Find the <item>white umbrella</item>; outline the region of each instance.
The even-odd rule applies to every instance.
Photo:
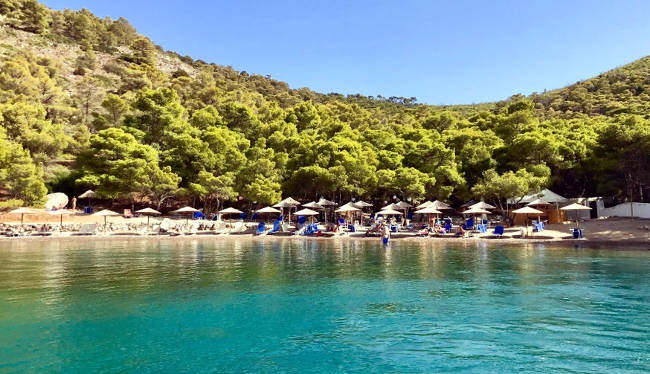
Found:
[[[533,201],[530,201],[532,202],[525,204],[528,206],[545,206],[552,205],[552,204],[541,199],[537,199]]]
[[[58,192],[46,195],[46,199],[45,208],[48,209],[61,209],[65,207],[68,203],[68,196],[63,193]]]
[[[226,208],[220,211],[219,212],[219,213],[224,214],[242,214],[243,212],[237,209],[230,207],[228,208]]]
[[[41,210],[33,208],[22,207],[13,210],[8,213],[11,214],[21,214],[21,225],[23,225],[24,219],[24,215],[27,214],[38,214],[44,212]]]
[[[264,207],[264,208],[257,210],[256,213],[263,214],[268,214],[272,213],[276,214],[280,214],[283,213],[279,210],[271,207]]]
[[[347,203],[335,210],[336,213],[344,213],[351,212],[360,211],[360,209],[356,207],[351,203]]]
[[[325,207],[330,206],[337,206],[338,204],[334,202],[328,200],[324,198],[320,198],[318,202],[316,202],[320,205]]]
[[[484,202],[485,201],[480,201],[482,202],[479,202],[469,206],[469,209],[471,209],[475,208],[484,210],[491,209],[495,209],[497,208],[493,206]],[[489,214],[489,211],[488,213],[485,214]]]
[[[388,208],[390,209],[384,209],[378,212],[377,215],[403,215],[403,213],[399,211],[392,209]]]
[[[360,200],[361,201],[354,202],[353,205],[362,209],[364,208],[373,206],[372,204],[368,203],[365,202]]]
[[[538,223],[540,219],[539,215],[543,214],[543,212],[541,211],[528,206],[525,206],[525,207],[515,210],[512,211],[513,214],[525,214],[526,216],[530,214],[537,214],[538,216]],[[528,225],[526,221],[526,228],[528,232]]]
[[[587,210],[592,210],[591,208],[580,204],[574,203],[567,206],[560,208],[560,210],[569,211],[574,210],[572,211]],[[576,217],[576,227],[578,227],[578,217]]]
[[[430,215],[433,214],[437,215],[442,214],[442,212],[434,208],[430,207],[425,207],[422,209],[418,210],[413,213],[416,214],[425,214],[429,215],[429,223],[431,222]]]
[[[391,203],[381,208],[381,210],[390,209],[400,209],[400,207],[393,203]]]
[[[491,214],[491,212],[485,209],[479,208],[471,208],[467,210],[462,212],[462,214],[480,215],[483,214]]]
[[[303,209],[293,213],[294,215],[301,216],[311,216],[318,215],[319,213],[313,210],[309,209]]]
[[[64,209],[59,209],[61,210],[57,210],[48,212],[48,214],[53,215],[60,215],[60,224],[62,230],[62,219],[63,215],[71,215],[76,214],[75,212],[70,210]]]
[[[110,216],[119,216],[120,214],[110,210],[106,209],[102,210],[91,215],[95,216],[103,216],[104,218],[104,227],[106,227],[107,223],[107,217]]]
[[[284,208],[288,208],[289,210],[289,214],[287,217],[288,221],[289,220],[289,216],[291,213],[291,208],[295,207],[300,205],[300,202],[290,197],[289,197],[272,206],[278,208],[281,208],[283,212]]]
[[[405,201],[401,201],[395,204],[395,205],[402,209],[407,209],[413,207],[411,204],[405,202]]]
[[[429,206],[429,205],[433,203],[432,202],[428,200],[426,201],[421,204],[417,206],[416,205],[416,209],[420,210],[425,208]]]
[[[303,204],[302,205],[303,207],[317,209],[323,209],[323,206],[322,206],[316,202],[311,202]]]
[[[141,209],[136,211],[136,213],[142,214],[147,216],[147,229],[149,228],[150,218],[151,215],[161,215],[162,213],[158,211],[148,207],[147,208]]]
[[[436,200],[430,204],[429,203],[429,207],[432,207],[439,210],[448,209],[454,209],[447,204],[441,201],[437,200]]]
[[[190,223],[189,222],[189,215],[193,215],[196,212],[200,212],[200,210],[187,206],[184,207],[170,212],[176,214],[183,214],[188,215],[187,219],[186,220],[186,224]]]

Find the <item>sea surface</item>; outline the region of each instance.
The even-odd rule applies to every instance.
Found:
[[[0,241],[0,372],[137,373],[215,373],[238,372],[267,373],[410,373],[425,372],[650,373],[650,250],[599,249],[537,245],[468,244],[396,241],[386,248],[376,241],[328,240],[132,240],[87,240]]]

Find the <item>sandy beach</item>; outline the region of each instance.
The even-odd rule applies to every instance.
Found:
[[[624,218],[612,217],[604,219],[587,220],[579,223],[584,233],[585,238],[579,239],[573,239],[571,234],[576,223],[549,224],[543,232],[533,232],[531,227],[518,226],[507,228],[503,238],[494,238],[492,234],[492,227],[482,234],[475,232],[469,238],[447,237],[419,237],[410,232],[402,232],[393,236],[393,240],[437,241],[442,242],[474,242],[478,241],[512,243],[580,243],[630,245],[650,245],[650,220],[646,219]],[[278,235],[255,236],[251,234],[221,235],[200,234],[171,236],[167,235],[119,235],[102,234],[94,235],[92,239],[109,240],[120,238],[140,238],[151,240],[171,239],[176,240],[196,239],[215,240],[239,240],[243,239],[268,240],[282,239],[301,240],[378,240],[378,238],[365,237],[362,231],[355,234],[346,233],[332,237],[313,237]],[[59,225],[60,217],[56,215],[43,214],[24,216],[24,225],[40,225],[44,224]],[[0,237],[0,240],[50,240],[54,239],[77,240],[88,240],[87,236],[72,236],[57,233],[47,237],[30,236],[12,237]],[[90,215],[78,214],[63,217],[64,225],[91,223],[103,224],[104,218]],[[114,225],[135,224],[146,224],[147,217],[124,218],[123,216],[108,217],[108,222]],[[0,224],[20,224],[20,214],[0,214]],[[151,217],[151,224],[158,222],[163,218]],[[521,238],[521,233],[527,231],[529,235],[525,238]],[[186,223],[186,219],[176,219],[175,222]]]

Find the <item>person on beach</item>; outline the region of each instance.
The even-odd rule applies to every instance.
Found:
[[[390,227],[387,225],[383,225],[383,230],[382,240],[385,245],[389,243],[388,242],[390,238]]]
[[[71,209],[72,211],[76,210],[76,204],[77,200],[76,196],[73,196],[72,200],[71,198]]]

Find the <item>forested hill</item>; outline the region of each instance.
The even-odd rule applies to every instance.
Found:
[[[319,94],[306,88],[292,89],[284,82],[165,51],[137,32],[126,19],[99,19],[88,11],[53,11],[33,0],[0,0],[0,205],[40,204],[48,190],[75,194],[92,187],[103,198],[163,205],[197,200],[208,211],[227,201],[240,201],[258,205],[276,202],[283,194],[309,200],[322,196],[341,201],[356,197],[380,204],[395,197],[417,201],[431,197],[455,202],[481,197],[497,202],[548,186],[567,196],[608,196],[615,200],[648,200],[650,137],[649,103],[650,75],[648,58],[565,88],[527,97],[518,94],[501,102],[476,105],[438,107],[418,104],[415,98],[328,94]]]

